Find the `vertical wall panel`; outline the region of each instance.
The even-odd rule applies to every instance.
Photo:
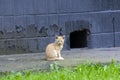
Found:
[[[58,15],[49,15],[48,18],[48,27],[49,25],[48,32],[49,36],[59,35],[57,34],[59,34],[59,30],[60,26],[58,24]]]
[[[58,0],[58,8],[60,13],[71,12],[72,12],[71,7],[72,7],[71,4],[72,6],[71,0],[67,1],[69,0]]]
[[[31,52],[37,52],[38,50],[38,40],[36,39],[31,39],[33,38],[29,39],[28,40],[28,51]]]
[[[5,46],[5,40],[0,40],[0,46],[1,44],[0,49],[0,55],[4,53],[5,53],[6,49],[5,50],[6,46],[5,48],[6,44]]]
[[[34,6],[34,8],[35,12],[34,10],[35,14],[43,14],[44,12],[44,14],[48,13],[47,0],[33,0]]]
[[[120,1],[118,0],[112,0],[112,4],[110,5],[113,5],[113,10],[120,10],[120,6],[118,5],[120,5]]]
[[[57,13],[58,11],[58,1],[60,0],[47,0],[48,12],[49,13]]]
[[[15,38],[15,29],[14,25],[15,27],[14,21],[14,17],[12,16],[5,16],[3,17],[3,21],[2,25],[4,28],[4,37],[7,38]]]
[[[22,53],[29,52],[29,48],[28,41],[27,39],[22,39],[18,38],[17,40],[16,38],[16,49],[17,53]]]
[[[26,25],[27,27],[26,22],[26,17],[24,16],[15,16],[14,19],[15,24],[14,28],[15,26],[16,35],[17,39],[18,37],[21,38],[19,37],[25,38],[26,36],[25,31],[26,33]]]
[[[115,35],[115,47],[120,47],[120,32],[116,32]]]
[[[32,16],[33,15],[30,15],[26,16],[26,36],[29,37],[36,37],[37,35],[37,26],[35,24],[35,16],[34,15]]]
[[[24,13],[24,5],[25,7],[24,2],[26,0],[14,0],[14,15],[23,15]],[[27,5],[26,4],[26,6],[27,6]]]
[[[35,18],[35,23],[37,27],[37,36],[40,37],[47,37],[48,35],[48,16],[36,15]]]
[[[92,28],[91,29],[92,33],[109,33],[113,32],[113,27],[112,18],[110,13],[96,13],[95,15],[95,13],[91,15],[92,21],[91,25],[92,23]]]
[[[95,34],[91,35],[91,45],[89,45],[93,48],[100,48],[103,47],[101,48],[109,47],[113,47],[114,45],[113,34],[111,33],[106,33],[102,34]]]
[[[88,0],[70,0],[72,1],[71,4],[72,5],[71,10],[73,12],[81,12],[90,11],[94,10],[92,3],[92,1]]]
[[[120,32],[120,12],[115,12],[113,14],[112,12],[112,16],[114,25],[115,32]]]
[[[16,50],[16,40],[14,39],[6,39],[4,43],[5,43],[5,52],[6,54],[10,54],[17,53]]]
[[[63,34],[68,35],[65,33],[67,33],[65,28],[69,28],[69,26],[66,27],[65,23],[66,24],[68,22],[70,22],[70,16],[65,14],[66,15],[60,15],[58,16],[59,18],[58,22],[59,20],[59,25],[61,29],[59,33],[59,34]]]
[[[4,31],[3,22],[3,18],[4,17],[0,16],[0,38],[4,38]]]
[[[0,15],[13,15],[14,13],[14,0],[0,0]]]
[[[24,6],[24,14],[35,14],[34,10],[35,8],[34,9],[35,3],[34,5],[34,0],[29,1],[31,0],[24,0],[24,4],[23,2]]]

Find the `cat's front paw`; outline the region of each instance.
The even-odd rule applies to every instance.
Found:
[[[62,57],[58,58],[61,60],[64,60],[64,58]]]

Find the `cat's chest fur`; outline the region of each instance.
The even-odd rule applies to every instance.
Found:
[[[55,44],[54,46],[56,51],[57,49],[58,51],[62,49],[63,47],[63,45],[57,45]]]

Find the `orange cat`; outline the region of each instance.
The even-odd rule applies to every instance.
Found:
[[[55,38],[55,42],[53,43],[48,44],[46,48],[46,52],[45,50],[46,54],[46,59],[49,60],[65,60],[63,59],[65,58],[61,57],[61,51],[63,47],[64,41],[65,36],[56,36]]]

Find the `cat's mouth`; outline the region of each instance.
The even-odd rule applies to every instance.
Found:
[[[58,43],[58,45],[62,45],[62,43]]]

